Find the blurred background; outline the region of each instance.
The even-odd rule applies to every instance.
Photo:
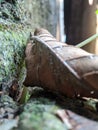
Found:
[[[0,0],[0,22],[1,24],[3,20],[3,24],[8,23],[10,20],[10,23],[17,23],[19,24],[24,23],[24,25],[30,27],[31,31],[33,32],[36,27],[42,27],[48,29],[53,35],[57,37],[57,39],[63,42],[67,42],[69,44],[75,45],[83,41],[89,37],[96,33],[98,33],[98,14],[95,13],[98,8],[98,0]],[[95,40],[82,48],[90,52],[98,54],[98,39]]]
[[[56,1],[59,3],[59,19],[57,35],[57,39],[58,39],[63,42],[65,42],[69,44],[75,45],[83,41],[96,33],[98,33],[98,14],[97,16],[96,11],[98,7],[98,0],[60,0]],[[82,48],[92,53],[98,54],[98,38]]]

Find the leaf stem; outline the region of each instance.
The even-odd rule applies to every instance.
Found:
[[[76,47],[79,47],[80,48],[86,45],[97,38],[98,36],[98,34],[94,34],[94,35],[90,37],[82,42],[76,45]]]

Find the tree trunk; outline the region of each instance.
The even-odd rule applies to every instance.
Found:
[[[96,19],[96,15],[95,13],[97,1],[95,0],[94,0],[92,5],[90,5],[88,0],[65,0],[64,3],[65,11],[64,9],[65,17],[65,32],[67,36],[66,42],[70,44],[71,44],[75,45],[79,43],[96,33],[96,24],[97,20]],[[86,45],[84,49],[85,49],[90,52],[95,52],[95,42],[94,40],[91,44],[87,45]]]

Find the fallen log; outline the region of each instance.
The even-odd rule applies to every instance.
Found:
[[[24,83],[26,86],[33,86],[38,85],[36,86],[41,86],[45,89],[48,89],[52,91],[60,93],[69,97],[89,97],[98,98],[98,56],[87,52],[77,47],[65,44],[65,43],[58,42],[47,30],[41,29],[37,29],[34,34],[36,36],[33,36],[31,40],[28,44],[26,50],[26,58],[27,75],[25,80]]]

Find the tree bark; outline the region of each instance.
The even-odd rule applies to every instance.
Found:
[[[79,43],[96,33],[96,23],[97,21],[95,12],[96,8],[97,2],[98,1],[94,0],[92,5],[90,5],[88,0],[84,1],[86,0],[74,0],[76,1],[70,0],[65,0],[64,3],[65,11],[64,9],[65,16],[64,14],[65,18],[65,32],[67,37],[66,41],[67,43],[75,45]],[[95,41],[94,41],[90,44],[85,46],[84,49],[85,49],[90,52],[94,53],[95,51]]]

